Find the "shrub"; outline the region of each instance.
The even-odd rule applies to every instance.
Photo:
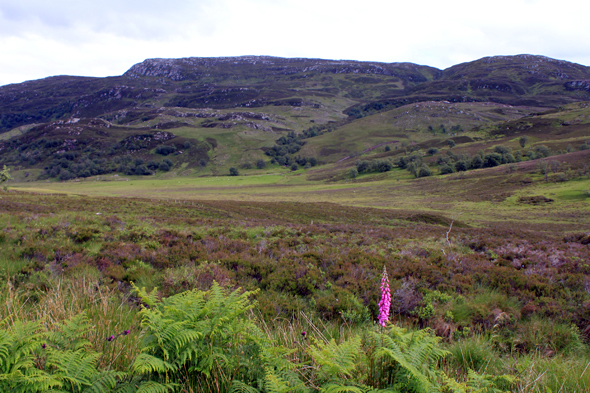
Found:
[[[229,170],[229,175],[232,176],[238,176],[239,174],[239,172],[237,168],[233,167],[232,166]]]
[[[430,169],[426,164],[422,164],[420,168],[419,169],[417,178],[418,177],[425,177],[430,176],[432,175],[432,171]]]
[[[494,167],[502,164],[502,157],[500,154],[496,153],[490,153],[492,154],[487,154],[484,158],[483,166],[486,167]]]
[[[266,162],[264,160],[260,159],[256,161],[256,167],[259,169],[264,169],[266,166]]]
[[[483,166],[484,162],[481,155],[476,155],[472,158],[471,162],[470,167],[475,169],[484,167]]]
[[[166,145],[160,145],[155,149],[155,153],[161,155],[166,156],[175,152],[176,152],[176,148],[174,146]]]
[[[466,171],[468,170],[470,165],[469,161],[465,160],[460,160],[455,163],[455,167],[454,165],[456,171]]]
[[[534,150],[537,156],[540,157],[547,157],[551,155],[551,151],[547,146],[543,145],[537,145]]]
[[[452,167],[446,164],[445,164],[441,166],[439,170],[441,175],[447,174],[454,173],[454,171]]]

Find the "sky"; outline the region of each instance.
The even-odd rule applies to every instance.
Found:
[[[57,75],[93,76],[98,77],[121,75],[133,65],[149,58],[168,58],[258,55],[386,62],[409,62],[443,68],[488,56],[525,54],[542,55],[590,66],[590,1],[563,0],[559,2],[542,0],[451,0],[447,1],[417,0],[412,1],[386,0],[166,0],[0,0],[0,86]]]

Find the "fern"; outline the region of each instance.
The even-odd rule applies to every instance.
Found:
[[[136,358],[132,365],[132,369],[133,373],[137,374],[166,373],[170,371],[174,371],[175,367],[169,363],[155,356],[145,353],[140,353]]]
[[[243,377],[252,373],[245,368],[256,365],[260,370],[262,363],[251,360],[245,361],[244,351],[245,347],[250,351],[248,359],[260,359],[260,345],[257,340],[260,336],[253,324],[246,316],[246,312],[254,306],[248,298],[255,292],[227,291],[215,283],[209,291],[192,290],[159,300],[153,293],[149,294],[142,290],[135,289],[142,299],[150,308],[143,308],[140,313],[144,336],[142,353],[149,356],[138,357],[133,367],[134,373],[146,373],[152,375],[158,382],[173,380],[180,382],[196,384],[201,379],[217,378],[228,390],[234,377]]]
[[[373,333],[373,341],[378,347],[375,354],[377,360],[385,360],[391,362],[387,370],[383,370],[383,375],[391,375],[391,383],[394,388],[403,389],[407,391],[424,392],[437,391],[441,388],[439,382],[442,372],[437,367],[438,361],[448,353],[439,346],[440,339],[432,335],[430,331],[426,330],[408,333],[405,329],[393,326],[387,334],[381,334]]]
[[[45,335],[38,333],[39,327],[39,322],[31,322],[23,323],[18,321],[9,329],[0,330],[0,391],[7,392],[23,393],[44,392],[61,387],[61,383],[46,372],[37,368],[35,363],[36,359],[35,353],[40,352],[42,345],[41,340]]]
[[[470,369],[468,371],[468,377],[467,386],[471,389],[470,392],[477,393],[505,393],[503,390],[496,388],[496,384],[499,382],[509,385],[515,383],[516,379],[512,376],[506,375],[495,376],[491,376],[483,374],[480,374]]]
[[[277,375],[274,371],[269,368],[266,368],[265,373],[264,386],[265,390],[269,393],[281,393],[296,392],[305,393],[309,391],[302,382],[298,380],[294,381],[285,378],[281,375]]]
[[[90,346],[90,342],[83,337],[89,330],[91,327],[88,318],[84,312],[81,313],[62,323],[57,325],[57,330],[52,332],[47,332],[47,343],[56,348],[76,351]]]
[[[145,380],[143,376],[135,376],[124,382],[120,382],[114,392],[115,393],[165,393],[170,392],[175,390],[175,385],[170,383],[161,383],[154,381],[149,380]]]
[[[361,388],[354,386],[346,386],[335,384],[327,384],[323,386],[322,386],[320,390],[320,392],[325,393],[364,393],[364,392]]]
[[[234,380],[231,385],[229,393],[260,393],[258,389],[255,388],[240,381]]]
[[[361,351],[361,339],[358,335],[337,345],[333,338],[329,343],[324,343],[317,345],[313,345],[309,347],[309,352],[314,362],[318,364],[321,377],[322,380],[330,381],[345,377],[351,377],[357,366]]]

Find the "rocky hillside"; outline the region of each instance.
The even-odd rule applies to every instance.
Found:
[[[18,126],[74,117],[96,117],[117,111],[136,107],[245,108],[284,105],[295,106],[308,104],[313,105],[313,98],[347,99],[347,115],[357,116],[408,103],[425,101],[476,102],[492,101],[512,105],[530,105],[554,107],[568,102],[590,99],[590,71],[588,67],[540,56],[521,55],[490,57],[454,66],[443,71],[435,68],[408,63],[387,63],[245,56],[218,58],[151,59],[135,65],[120,77],[92,78],[61,76],[0,87],[0,132],[6,132]]]
[[[590,100],[590,67],[540,56],[520,55],[488,57],[442,70],[409,63],[387,63],[251,56],[214,58],[150,59],[133,66],[122,76],[103,78],[59,76],[0,87],[0,163],[38,172],[41,178],[68,178],[106,173],[147,174],[173,168],[189,173],[207,168],[209,174],[224,173],[231,166],[252,166],[255,162],[273,157],[281,165],[334,162],[384,143],[421,143],[430,137],[445,138],[447,132],[457,134],[500,121],[514,120],[532,113],[538,113],[574,102]]]

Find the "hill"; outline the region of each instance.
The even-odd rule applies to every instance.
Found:
[[[260,167],[304,166],[308,163],[332,163],[372,152],[379,146],[439,147],[450,138],[456,143],[471,143],[485,149],[489,138],[498,138],[489,130],[504,127],[502,122],[515,122],[574,102],[590,100],[590,68],[540,56],[521,55],[490,57],[440,70],[410,63],[383,63],[255,56],[223,58],[149,59],[133,66],[123,76],[104,78],[60,76],[0,87],[0,163],[11,166],[28,179],[66,179],[108,174],[168,176],[170,170],[177,175],[225,174],[231,166],[248,171],[261,161]],[[568,122],[566,118],[549,122],[548,127],[559,127]],[[573,147],[584,144],[582,132],[573,143]],[[545,131],[543,138],[559,134]]]

